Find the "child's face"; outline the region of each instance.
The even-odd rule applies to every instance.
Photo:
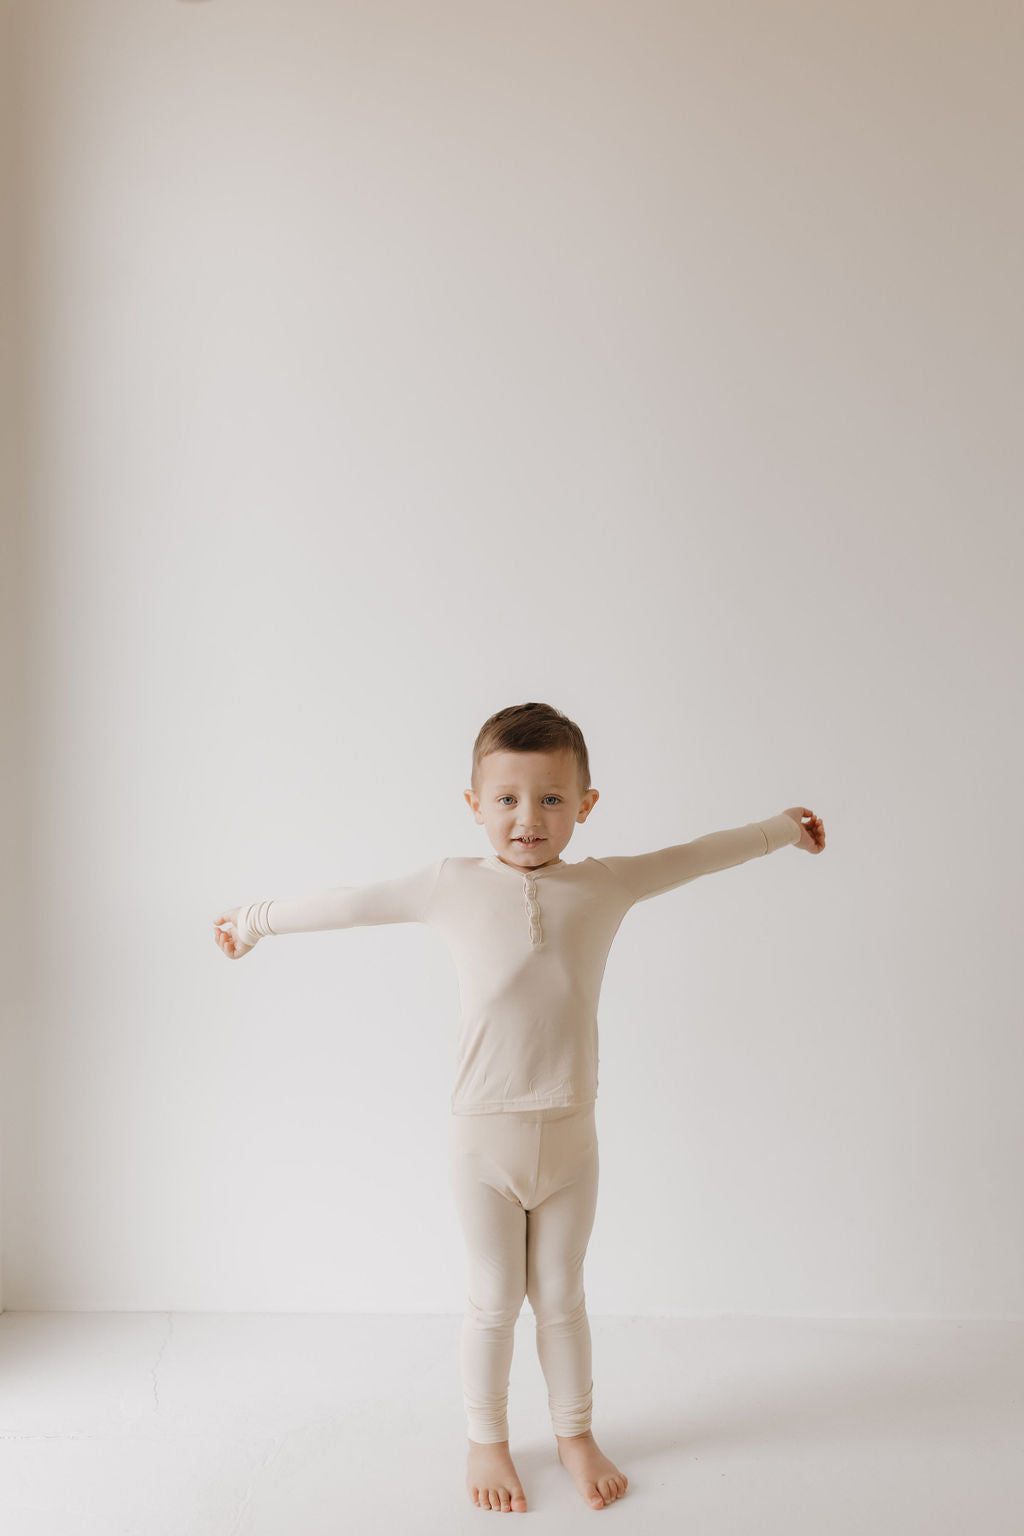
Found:
[[[557,860],[571,838],[575,825],[585,821],[600,793],[595,788],[581,794],[575,757],[567,749],[560,752],[491,752],[480,763],[480,792],[478,798],[470,788],[464,792],[477,822],[484,825],[494,850],[502,861],[516,868],[535,869]],[[539,839],[531,844],[521,841],[525,836]]]

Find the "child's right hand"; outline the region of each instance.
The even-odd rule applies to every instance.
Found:
[[[215,933],[215,941],[226,955],[232,959],[240,958],[251,951],[256,946],[244,944],[238,934],[237,919],[242,910],[241,906],[227,910],[214,919]]]

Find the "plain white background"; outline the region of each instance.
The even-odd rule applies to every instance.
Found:
[[[6,779],[3,1300],[7,1309],[460,1312],[464,1299],[462,1242],[447,1184],[446,1125],[459,1010],[454,969],[436,934],[415,925],[289,936],[229,964],[213,943],[212,918],[228,904],[395,876],[438,856],[489,851],[463,800],[475,731],[504,704],[542,698],[582,725],[601,801],[564,856],[645,851],[804,804],[823,815],[830,845],[819,859],[788,849],[637,906],[609,958],[600,1017],[601,1192],[586,1274],[592,1313],[1019,1318],[1022,1314],[1020,528],[1022,16],[1010,5],[604,4],[355,4],[326,0],[13,0],[4,14],[3,223]]]

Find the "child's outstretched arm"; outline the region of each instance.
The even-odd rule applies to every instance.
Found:
[[[358,886],[333,887],[291,899],[272,899],[227,909],[214,918],[215,940],[228,958],[239,958],[253,948],[261,937],[377,924],[427,921],[430,900],[445,860],[441,858],[402,877]]]
[[[815,853],[822,851],[825,844],[824,828],[820,819],[805,807],[795,807],[766,820],[708,834],[691,841],[640,855],[611,857],[600,860],[632,894],[634,901],[644,900],[709,873],[732,867],[791,844]],[[803,818],[810,818],[805,826]]]

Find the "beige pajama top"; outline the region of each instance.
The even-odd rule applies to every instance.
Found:
[[[440,858],[402,877],[358,886],[333,887],[300,897],[257,902],[240,910],[237,926],[243,942],[253,945],[264,936],[392,923],[420,922],[435,928],[451,952],[457,973],[462,1014],[451,1103],[453,1113],[472,1114],[591,1104],[596,1099],[598,1079],[598,1001],[609,949],[625,914],[637,903],[713,872],[732,867],[799,841],[802,828],[785,813],[761,821],[704,835],[692,841],[641,854],[554,862],[533,870],[515,869],[496,856]]]

